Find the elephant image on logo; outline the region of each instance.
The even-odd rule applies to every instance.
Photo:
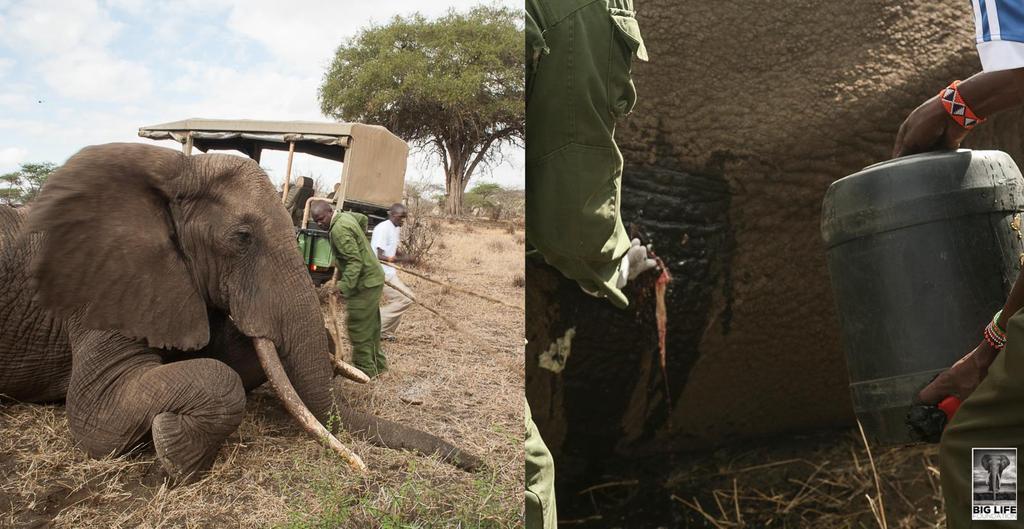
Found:
[[[973,476],[972,493],[973,491],[972,520],[1016,520],[1017,488],[1017,448],[974,448],[972,452]]]
[[[1000,492],[1000,486],[1001,476],[1003,472],[1010,464],[1010,460],[1006,455],[1000,454],[984,454],[981,461],[981,465],[988,473],[988,491],[992,493],[996,493]]]

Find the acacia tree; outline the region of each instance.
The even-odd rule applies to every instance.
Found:
[[[0,188],[0,203],[7,205],[11,205],[20,204],[23,193],[21,187],[21,177],[17,172],[6,173],[0,176],[0,185],[4,186]]]
[[[40,191],[44,182],[51,173],[58,169],[57,165],[51,162],[20,164],[20,170],[0,175],[0,185],[4,186],[0,191],[0,202],[10,205],[19,204],[26,204],[32,201]]]
[[[428,20],[420,14],[394,18],[386,25],[370,27],[339,47],[319,89],[321,109],[324,114],[343,121],[359,121],[383,125],[407,141],[439,156],[446,176],[446,209],[449,214],[461,215],[465,190],[472,175],[481,167],[494,162],[505,144],[522,145],[525,125],[522,11],[506,8],[479,6],[463,14],[453,11],[438,19]]]

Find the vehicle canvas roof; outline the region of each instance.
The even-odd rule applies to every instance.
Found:
[[[193,146],[203,152],[210,150],[237,150],[258,161],[262,150],[266,149],[287,151],[293,142],[295,151],[344,163],[342,178],[347,180],[346,199],[382,206],[401,201],[409,147],[407,143],[382,126],[357,123],[192,118],[184,120],[139,127],[138,136],[156,140],[172,139],[184,145],[190,136]]]
[[[139,131],[205,131],[228,132],[252,132],[275,133],[310,134],[344,136],[352,136],[352,131],[364,127],[385,128],[379,126],[354,123],[303,121],[272,121],[266,120],[189,118],[188,119],[143,127]]]

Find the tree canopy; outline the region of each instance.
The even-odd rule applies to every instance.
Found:
[[[19,170],[0,175],[0,203],[11,205],[29,203],[37,196],[48,176],[60,167],[50,161],[41,163],[21,163]]]
[[[503,144],[522,144],[525,117],[522,12],[508,8],[480,6],[463,13],[452,11],[437,19],[429,20],[419,14],[394,18],[385,25],[369,27],[338,48],[319,90],[321,109],[324,114],[340,120],[380,124],[412,144],[426,148],[439,156],[446,175],[447,208],[449,213],[460,214],[465,190],[470,178],[480,167],[494,161]]]
[[[464,196],[465,206],[471,210],[485,214],[493,219],[498,219],[504,217],[515,217],[520,216],[524,213],[525,205],[525,192],[521,189],[507,188],[495,183],[488,182],[475,184]]]

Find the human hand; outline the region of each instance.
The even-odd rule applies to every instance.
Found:
[[[627,252],[627,258],[629,262],[629,268],[628,279],[632,280],[641,274],[657,266],[656,260],[648,257],[647,247],[641,244],[639,238],[634,238],[631,242],[631,247]]]
[[[648,257],[646,246],[642,245],[638,237],[631,240],[631,246],[622,260],[620,271],[620,276],[617,282],[617,288],[623,288],[627,282],[634,279],[641,274],[657,266],[656,260]]]
[[[937,150],[958,148],[969,130],[962,127],[951,118],[936,95],[928,99],[909,114],[900,127],[895,141],[892,157],[896,158],[912,154]]]
[[[951,367],[941,373],[930,383],[918,393],[918,399],[922,404],[935,405],[949,396],[957,396],[961,401],[966,399],[977,387],[986,376],[988,368],[995,359],[999,353],[988,342],[983,340],[977,347],[959,360]]]

